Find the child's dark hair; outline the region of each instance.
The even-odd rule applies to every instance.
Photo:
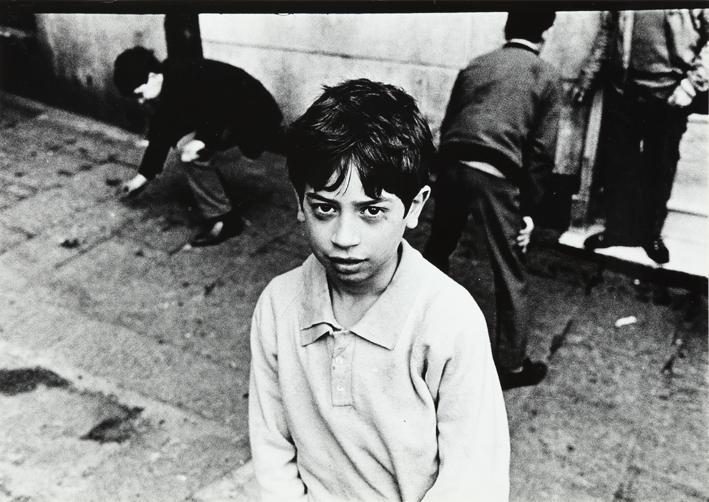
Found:
[[[325,85],[323,94],[287,129],[287,162],[290,179],[302,203],[306,184],[317,190],[333,190],[341,185],[351,167],[357,169],[366,194],[377,199],[383,190],[398,196],[402,201],[407,212],[413,199],[427,182],[434,151],[431,132],[414,99],[399,87],[357,78],[331,87]]]
[[[115,60],[113,77],[115,85],[123,96],[129,96],[133,95],[135,89],[148,81],[149,73],[161,73],[161,64],[152,51],[140,46],[136,46],[121,53]]]
[[[556,15],[555,11],[542,9],[525,9],[521,10],[514,10],[509,12],[505,28],[505,39],[520,38],[536,43],[541,42],[543,33],[553,25]]]

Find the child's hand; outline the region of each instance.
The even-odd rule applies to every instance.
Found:
[[[199,158],[199,153],[204,147],[205,149],[205,144],[199,140],[193,139],[181,146],[180,151],[180,157],[182,162],[193,162]]]
[[[696,93],[692,85],[688,79],[684,79],[674,90],[672,94],[667,101],[669,105],[679,107],[685,107],[691,104]]]
[[[574,105],[581,105],[588,101],[590,96],[586,89],[578,85],[574,85],[570,90],[571,102]]]
[[[529,216],[524,216],[523,219],[525,225],[520,231],[517,237],[517,245],[521,248],[523,253],[526,253],[526,251],[531,239],[531,235],[534,228],[534,224],[533,219]]]

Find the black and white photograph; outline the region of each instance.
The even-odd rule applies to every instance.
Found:
[[[709,502],[709,103],[709,5],[701,2],[419,1],[369,0],[70,2],[1,2],[0,8],[0,502],[498,502]]]

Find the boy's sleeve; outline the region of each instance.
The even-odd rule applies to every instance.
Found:
[[[456,333],[445,333],[452,338],[452,344],[448,348],[438,388],[437,417],[439,470],[435,483],[423,498],[423,502],[444,501],[507,501],[509,494],[509,469],[510,447],[507,417],[502,392],[492,358],[485,320],[478,308],[467,308],[471,315]]]
[[[525,176],[520,187],[520,210],[522,214],[530,216],[536,214],[536,210],[542,200],[547,179],[554,169],[559,120],[562,103],[562,86],[560,78],[555,74],[548,81],[536,113],[535,124],[528,139],[528,151],[526,155],[526,164]]]
[[[296,463],[296,450],[288,429],[278,383],[278,375],[275,326],[267,297],[263,293],[257,305],[252,319],[251,332],[251,352],[249,406],[249,433],[255,476],[263,501],[307,501],[305,484],[301,481]]]
[[[154,128],[151,124],[151,127],[148,139],[149,143],[144,153],[138,172],[148,179],[153,179],[162,171],[164,163],[171,147],[170,141],[161,131],[157,131],[158,125]]]

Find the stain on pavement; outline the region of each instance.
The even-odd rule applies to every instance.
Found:
[[[65,388],[69,386],[70,382],[51,371],[40,367],[33,368],[0,369],[0,394],[13,395],[32,391],[36,389],[38,385],[44,385],[47,387],[54,387]]]
[[[136,433],[135,420],[145,408],[139,407],[128,407],[121,404],[112,415],[102,420],[80,439],[87,440],[92,440],[100,443],[113,442],[121,443],[127,440]]]

